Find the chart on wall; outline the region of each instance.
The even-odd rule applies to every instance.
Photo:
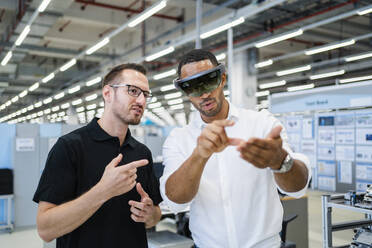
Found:
[[[335,112],[330,112],[328,113],[319,114],[315,117],[317,117],[317,169],[318,189],[329,191],[336,191],[336,149],[335,145],[336,141],[335,118]]]
[[[336,188],[338,191],[345,192],[354,189],[353,181],[353,177],[355,158],[355,115],[354,111],[337,111],[335,118],[335,125],[336,129],[335,134],[336,151],[337,171],[337,184]]]
[[[361,110],[356,112],[356,131],[355,136],[356,150],[355,154],[356,168],[356,191],[365,191],[368,184],[372,184],[372,110]]]
[[[285,120],[285,125],[288,137],[288,141],[291,148],[294,152],[300,152],[301,142],[301,136],[302,120],[302,116],[287,116]]]

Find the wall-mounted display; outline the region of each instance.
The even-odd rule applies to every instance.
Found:
[[[340,114],[336,115],[336,126],[341,127],[349,127],[354,128],[354,114],[349,114],[349,113],[347,114]]]
[[[324,175],[331,176],[335,176],[335,161],[325,160],[318,160],[318,164],[317,162],[318,168],[318,175]]]
[[[354,161],[355,159],[355,150],[353,145],[346,145],[340,146],[340,145],[336,147],[336,160],[339,161]]]
[[[368,162],[372,163],[372,147],[368,146],[356,146],[356,161],[359,162]]]
[[[372,113],[367,113],[365,114],[357,114],[356,119],[356,126],[359,127],[372,127]]]
[[[344,183],[351,184],[352,182],[352,161],[339,161],[338,164],[338,182],[340,183]]]
[[[318,149],[318,159],[329,160],[334,160],[335,158],[335,147],[333,146],[319,146]]]
[[[372,128],[359,128],[361,129],[357,129],[356,134],[356,142],[357,144],[372,145]]]
[[[319,129],[318,132],[318,143],[321,144],[335,144],[335,130],[333,129]]]
[[[288,132],[297,131],[299,131],[301,128],[301,118],[297,117],[288,117],[286,120],[286,127]]]
[[[354,144],[355,142],[355,133],[354,129],[337,129],[336,132],[336,144]]]
[[[335,177],[327,176],[319,176],[318,179],[318,188],[322,190],[329,191],[335,191],[336,189],[336,181]]]
[[[323,127],[328,126],[334,126],[334,124],[335,120],[334,122],[335,117],[333,116],[319,116],[318,121],[318,125]]]
[[[304,118],[302,122],[302,138],[305,139],[313,139],[314,137],[314,122],[313,118]]]

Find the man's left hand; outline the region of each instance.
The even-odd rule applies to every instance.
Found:
[[[248,162],[259,168],[264,168],[269,167],[276,170],[280,168],[284,160],[288,153],[282,148],[282,140],[280,134],[282,127],[278,126],[271,130],[267,137],[263,139],[259,138],[251,138],[247,141],[242,140],[237,144],[237,149],[240,153],[241,157]]]
[[[129,201],[129,205],[131,206],[130,210],[132,214],[131,213],[131,218],[136,222],[142,222],[146,224],[147,225],[151,225],[150,223],[154,222],[155,208],[153,204],[153,202],[147,193],[145,192],[140,183],[137,183],[136,186],[137,191],[141,197],[141,201],[139,202],[131,200]]]

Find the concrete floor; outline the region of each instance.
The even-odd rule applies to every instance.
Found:
[[[326,193],[324,192],[314,191],[308,190],[309,230],[309,248],[318,248],[322,247],[322,231],[321,200],[321,195]],[[43,248],[43,243],[39,237],[35,228],[28,228],[26,229],[16,229],[12,234],[1,232],[0,230],[0,247],[3,248]],[[334,208],[332,216],[334,222],[363,219],[364,215],[345,210],[335,209]],[[353,236],[353,230],[347,230],[334,233],[333,236],[333,245],[344,245],[350,242]],[[172,221],[164,220],[157,226],[157,230],[162,230],[166,229],[170,230],[174,230],[174,224]]]

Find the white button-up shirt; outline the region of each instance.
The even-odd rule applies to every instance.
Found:
[[[290,196],[298,198],[304,195],[310,179],[310,169],[308,160],[304,155],[292,152],[287,141],[287,137],[284,127],[281,133],[283,141],[283,147],[293,158],[303,161],[308,169],[308,180],[306,186],[298,192],[287,193],[278,186],[270,169],[259,169],[241,158],[239,153],[234,146],[229,146],[222,152],[213,154],[207,162],[202,175],[198,191],[193,200],[187,204],[177,204],[168,199],[165,193],[165,184],[170,175],[180,167],[187,158],[191,155],[197,144],[197,139],[206,123],[202,121],[200,114],[196,113],[190,124],[185,127],[173,129],[163,145],[163,153],[164,173],[160,180],[160,188],[163,199],[172,211],[178,212],[190,206],[190,220],[189,225],[195,244],[201,248],[259,248],[279,247],[281,226],[283,215],[283,209],[278,194],[277,189]],[[228,118],[235,120],[235,126],[225,128],[228,137],[247,140],[252,137],[265,138],[273,127],[282,124],[267,111],[258,112],[236,107],[230,103]]]

